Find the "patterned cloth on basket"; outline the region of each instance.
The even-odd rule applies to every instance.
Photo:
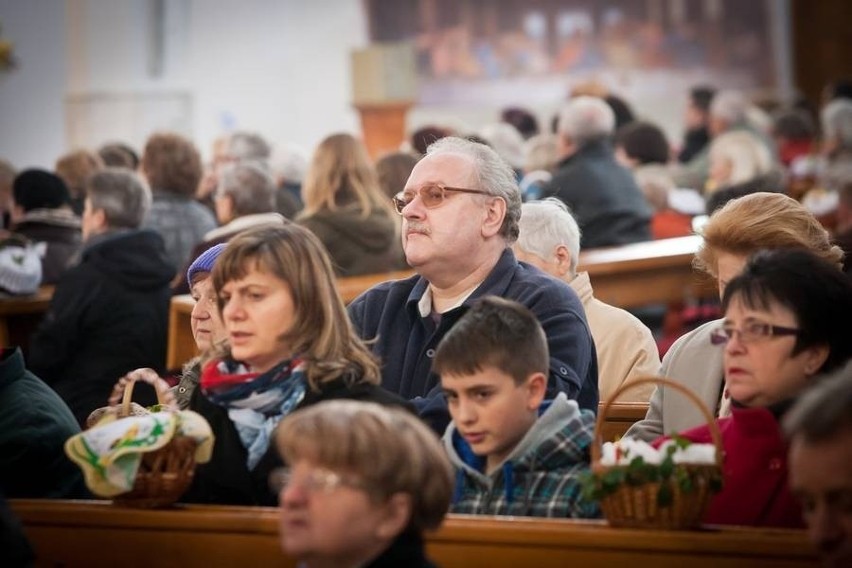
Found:
[[[142,454],[160,449],[170,442],[176,434],[188,436],[196,440],[195,462],[202,463],[209,461],[212,453],[213,435],[209,425],[203,417],[192,411],[159,412],[141,416],[133,416],[116,420],[112,417],[107,417],[95,426],[68,439],[65,445],[65,452],[83,471],[87,486],[93,493],[102,497],[113,497],[129,491],[133,488]]]

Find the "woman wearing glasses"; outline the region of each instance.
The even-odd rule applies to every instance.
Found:
[[[708,523],[759,526],[804,527],[800,508],[787,487],[787,446],[778,421],[818,375],[837,369],[852,356],[852,343],[849,339],[848,326],[852,318],[852,282],[833,265],[804,250],[782,249],[758,253],[748,261],[741,274],[728,282],[722,300],[724,320],[711,334],[713,342],[724,347],[724,376],[732,402],[731,416],[717,420],[723,439],[724,460],[723,464],[724,486],[711,502],[704,521]],[[702,426],[685,432],[680,435],[695,442],[712,443],[708,426]]]
[[[720,298],[727,285],[743,268],[749,255],[761,250],[792,248],[808,250],[841,270],[843,251],[831,243],[828,233],[813,216],[797,201],[785,195],[774,193],[760,192],[731,201],[712,215],[702,231],[703,241],[694,261],[695,267],[717,280]],[[728,416],[730,402],[725,393],[723,375],[723,350],[712,342],[710,335],[720,322],[716,320],[705,324],[686,334],[675,342],[663,358],[660,374],[680,382],[698,395],[709,408],[720,416]],[[663,435],[692,428],[702,423],[701,414],[681,394],[659,386],[653,393],[646,417],[632,426],[626,434],[649,442]]]
[[[283,420],[277,437],[278,447],[289,468],[276,471],[269,481],[280,495],[280,540],[284,552],[300,561],[304,567],[340,566],[423,568],[433,566],[424,555],[422,531],[437,529],[448,509],[452,490],[452,470],[447,457],[436,436],[415,417],[406,412],[369,403],[342,400],[325,402],[291,415]]]
[[[362,143],[349,134],[334,134],[321,141],[314,154],[303,188],[305,208],[296,221],[317,235],[328,251],[337,276],[349,276],[378,273],[407,268],[404,262],[399,235],[399,226],[388,199],[380,187],[377,175]]]
[[[212,460],[197,469],[192,487],[183,499],[193,502],[275,506],[277,497],[268,487],[269,472],[282,464],[271,441],[280,420],[291,412],[324,400],[342,398],[364,400],[408,407],[408,403],[378,386],[380,373],[377,361],[354,332],[337,291],[329,259],[318,239],[308,230],[292,223],[281,227],[264,227],[246,231],[230,241],[213,266],[212,279],[229,346],[204,365],[199,384],[190,398],[189,408],[203,415],[211,425],[215,438]]]

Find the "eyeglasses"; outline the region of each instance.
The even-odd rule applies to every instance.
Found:
[[[742,329],[738,329],[730,326],[719,327],[711,332],[710,338],[713,345],[722,345],[727,343],[735,334],[739,334],[739,340],[743,343],[748,343],[760,341],[771,337],[784,336],[795,336],[801,333],[800,329],[772,325],[772,324],[757,322],[746,323]]]
[[[475,194],[490,195],[488,191],[444,186],[441,184],[428,184],[423,186],[418,191],[408,190],[397,193],[392,199],[397,212],[402,215],[404,207],[411,203],[418,194],[423,204],[428,210],[440,206],[445,200],[447,191]]]
[[[344,476],[326,469],[318,468],[311,471],[306,475],[295,476],[293,470],[283,466],[272,471],[269,477],[269,485],[274,494],[295,483],[308,492],[313,494],[322,493],[329,493],[340,487],[348,487],[356,489],[364,489],[364,483],[352,477]]]

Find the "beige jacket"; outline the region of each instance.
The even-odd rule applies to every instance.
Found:
[[[650,330],[637,318],[625,310],[612,306],[594,298],[588,273],[584,272],[577,275],[570,284],[579,297],[583,305],[596,347],[598,363],[599,389],[599,399],[604,402],[629,377],[652,375],[658,375],[660,368],[660,361],[658,349]],[[647,402],[654,388],[650,385],[638,387],[623,394],[618,401]]]
[[[721,320],[716,320],[707,323],[684,335],[674,343],[663,359],[661,375],[676,381],[692,390],[701,399],[711,412],[715,414],[720,403],[724,372],[724,345],[712,345],[710,338],[711,331],[720,325]],[[660,436],[680,432],[706,423],[700,412],[692,403],[679,393],[663,388],[656,388],[651,398],[649,409],[644,420],[635,423],[625,435],[648,441],[654,440]],[[728,414],[726,403],[718,414],[723,416]]]

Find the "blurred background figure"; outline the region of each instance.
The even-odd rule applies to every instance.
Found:
[[[328,251],[337,276],[351,276],[384,272],[401,268],[403,255],[399,234],[399,222],[391,203],[379,187],[378,178],[362,143],[349,134],[335,134],[323,140],[315,150],[303,188],[305,208],[296,221],[316,234]]]
[[[134,171],[138,169],[140,162],[137,152],[130,145],[120,142],[113,142],[101,146],[98,150],[98,155],[107,167],[122,167]]]
[[[270,160],[270,167],[276,187],[275,204],[275,210],[287,219],[294,219],[304,206],[302,195],[302,186],[308,167],[308,160],[299,149],[291,145],[284,145],[279,147],[274,151]]]
[[[510,165],[515,172],[518,179],[523,175],[524,157],[524,139],[518,131],[510,124],[503,122],[488,124],[479,130],[478,135],[485,143],[493,148],[498,155]]]
[[[501,121],[511,125],[520,133],[524,140],[528,140],[540,132],[537,118],[531,112],[526,109],[518,107],[510,107],[501,110]]]
[[[105,167],[103,162],[99,155],[91,151],[82,149],[73,151],[60,157],[57,161],[55,167],[55,173],[63,179],[70,193],[72,209],[76,215],[82,216],[85,198],[85,193],[84,189],[87,178]]]
[[[13,181],[17,174],[16,169],[7,161],[0,159],[0,230],[8,229],[11,223],[11,214],[13,205],[12,194]]]
[[[558,137],[553,134],[546,133],[534,136],[526,141],[524,148],[524,155],[523,176],[519,183],[523,202],[540,198],[545,188],[552,179],[554,170],[558,161]]]
[[[148,138],[142,157],[141,170],[151,189],[153,200],[142,227],[153,229],[163,237],[169,262],[177,270],[187,265],[194,247],[203,240],[205,234],[216,227],[216,221],[208,209],[195,200],[194,194],[202,174],[202,167],[199,153],[191,141],[176,133],[157,133]]]
[[[419,159],[408,152],[400,152],[387,153],[379,159],[375,165],[376,170],[380,187],[387,198],[390,199],[404,188],[410,174]]]
[[[770,152],[757,136],[745,130],[738,130],[721,134],[713,139],[709,152],[710,163],[709,176],[705,189],[705,195],[707,202],[707,212],[711,213],[732,199],[751,193],[762,191],[784,193],[783,174],[779,169],[775,168]]]
[[[41,260],[42,266],[42,284],[56,284],[63,273],[76,256],[82,243],[80,218],[71,211],[70,195],[64,182],[56,175],[45,170],[31,169],[20,173],[14,180],[14,188],[13,231],[37,243],[45,243],[46,247],[45,253]]]
[[[709,125],[709,115],[710,105],[716,90],[709,86],[702,85],[690,89],[684,120],[685,132],[678,158],[679,162],[684,163],[689,162],[706,147],[710,140]]]

